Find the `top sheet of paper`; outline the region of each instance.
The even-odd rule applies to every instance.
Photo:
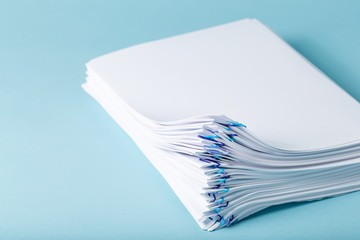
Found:
[[[102,56],[89,62],[87,67],[97,73],[125,102],[139,113],[151,119],[161,121],[175,120],[202,115],[225,115],[246,125],[257,137],[274,146],[289,149],[313,149],[332,146],[360,139],[360,104],[261,23],[251,18],[239,21],[165,39],[142,44]]]

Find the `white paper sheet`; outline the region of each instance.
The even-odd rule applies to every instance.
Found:
[[[221,228],[269,206],[288,202],[319,199],[360,189],[360,104],[351,97],[261,23],[252,18],[191,33],[139,45],[125,49],[94,59],[87,64],[88,72],[87,82],[83,86],[105,109],[134,140],[139,147],[164,177],[201,227],[209,231]],[[233,121],[241,121],[245,126]]]

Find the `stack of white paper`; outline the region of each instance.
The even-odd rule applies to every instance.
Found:
[[[108,54],[90,61],[87,65],[87,81],[82,87],[93,96],[133,139],[148,158],[164,177],[201,227],[209,231],[227,226],[253,213],[270,206],[289,202],[319,199],[360,189],[360,107],[358,103],[260,22],[253,19],[247,19],[191,33],[139,45]]]

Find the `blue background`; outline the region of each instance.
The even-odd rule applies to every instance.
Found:
[[[171,1],[7,1],[0,2],[0,239],[143,239],[285,239],[360,239],[360,192],[353,193],[316,202],[289,204],[265,210],[229,228],[209,233],[201,230],[167,184],[132,141],[115,123],[96,102],[81,89],[85,76],[85,63],[94,57],[129,46],[249,17],[255,17],[267,25],[359,101],[360,97],[360,1],[197,1],[193,0]]]

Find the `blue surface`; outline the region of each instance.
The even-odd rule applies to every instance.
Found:
[[[93,58],[112,51],[139,43],[175,35],[248,17],[256,17],[271,28],[354,97],[360,101],[360,1],[198,1],[130,1],[0,1],[0,218],[0,239],[200,239],[360,239],[360,192],[310,203],[290,204],[267,209],[229,228],[210,233],[201,230],[163,179],[125,133],[105,112],[100,106],[81,89],[85,76],[85,63]]]

